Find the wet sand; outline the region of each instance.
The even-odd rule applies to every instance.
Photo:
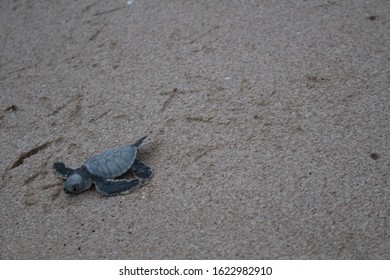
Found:
[[[390,3],[386,1],[242,1],[238,3],[210,1],[136,1],[130,5],[123,1],[92,1],[71,1],[67,5],[38,1],[2,1],[0,16],[1,27],[0,110],[1,145],[0,164],[0,259],[390,259],[390,254],[390,146]],[[62,161],[72,167],[79,167],[86,158],[106,149],[134,141],[145,135],[149,136],[138,157],[153,167],[154,176],[148,185],[126,196],[102,197],[93,189],[76,196],[65,195],[63,183],[50,168],[55,161]]]

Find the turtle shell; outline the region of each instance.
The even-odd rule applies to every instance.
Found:
[[[90,158],[83,164],[91,174],[104,179],[110,179],[115,178],[125,173],[132,165],[136,157],[137,147],[133,145],[127,145],[115,148],[114,148],[101,153]]]

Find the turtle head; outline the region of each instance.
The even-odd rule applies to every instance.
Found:
[[[92,183],[90,178],[84,174],[83,173],[75,172],[66,179],[64,189],[65,193],[72,194],[77,194],[87,190],[91,187]]]

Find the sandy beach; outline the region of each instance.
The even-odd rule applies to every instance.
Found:
[[[69,1],[65,4],[42,1],[1,1],[0,61],[0,173],[0,259],[390,259],[390,1],[324,1],[221,1],[135,0],[130,5],[125,1]],[[53,162],[61,161],[73,168],[80,167],[87,158],[107,149],[135,141],[147,135],[146,143],[140,148],[138,156],[153,168],[154,176],[144,187],[124,196],[103,197],[93,188],[79,195],[68,195],[63,192],[63,182],[52,170]]]

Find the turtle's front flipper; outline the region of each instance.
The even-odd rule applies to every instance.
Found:
[[[152,169],[141,161],[136,159],[135,159],[131,169],[135,176],[139,178],[140,180],[144,181],[148,181],[151,179],[153,172],[152,174]]]
[[[53,169],[64,178],[66,178],[68,177],[76,171],[70,168],[66,167],[64,163],[57,162],[53,164]]]
[[[135,190],[142,186],[140,180],[136,179],[129,180],[123,179],[119,180],[107,179],[106,180],[100,179],[95,179],[95,183],[96,189],[101,195],[108,196],[112,196],[121,194],[126,194]]]

